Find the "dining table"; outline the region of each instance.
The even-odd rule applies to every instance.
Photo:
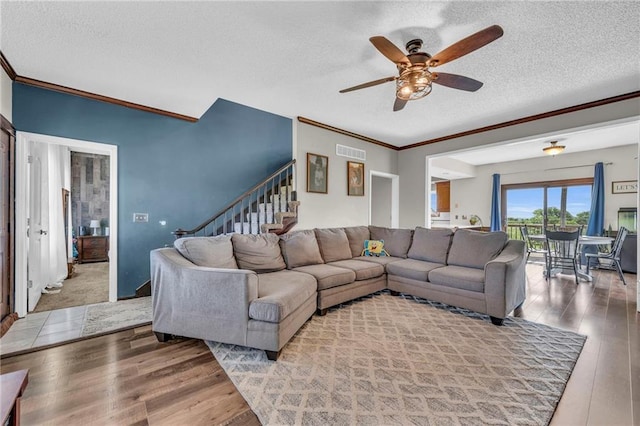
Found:
[[[578,241],[578,256],[582,256],[582,248],[586,246],[610,246],[614,239],[610,237],[602,236],[594,236],[580,235]],[[593,276],[580,267],[577,272],[578,277],[590,282],[593,280]],[[529,238],[533,241],[542,243],[546,243],[546,236],[543,234],[530,234]],[[573,274],[573,271],[564,271],[563,269],[562,273]]]

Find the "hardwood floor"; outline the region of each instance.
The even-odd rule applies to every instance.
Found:
[[[175,340],[168,343],[158,343],[148,326],[26,354],[2,359],[1,373],[29,368],[29,382],[22,401],[22,420],[25,425],[45,424],[90,425],[116,424],[155,425],[199,424],[258,425],[257,419],[203,342],[190,339]],[[614,272],[596,270],[594,282],[576,284],[572,277],[553,278],[548,284],[544,279],[541,266],[529,264],[528,269],[528,296],[521,312],[516,315],[533,321],[571,330],[589,336],[551,423],[555,425],[640,425],[640,321],[636,309],[636,276],[627,274],[627,287],[623,286]]]

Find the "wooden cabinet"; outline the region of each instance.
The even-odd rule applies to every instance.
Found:
[[[440,181],[435,183],[436,189],[437,211],[440,212],[450,212],[450,181]]]
[[[78,259],[78,263],[97,262],[108,261],[109,241],[109,236],[82,236],[77,239]]]
[[[20,425],[20,404],[23,393],[28,383],[28,370],[19,370],[14,372],[0,375],[0,386],[2,390],[1,394],[0,413],[2,420],[2,425]]]

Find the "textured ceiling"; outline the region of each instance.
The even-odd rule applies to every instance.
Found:
[[[640,2],[160,2],[25,2],[1,1],[0,6],[0,48],[19,75],[199,118],[218,97],[289,117],[302,116],[399,146],[634,91],[640,90]],[[418,37],[425,41],[423,49],[432,54],[469,35],[495,23],[503,27],[505,36],[477,51],[440,67],[439,71],[465,75],[484,82],[484,87],[474,94],[437,85],[425,99],[410,102],[403,111],[393,113],[394,83],[339,95],[338,90],[367,81],[395,75],[395,66],[374,48],[367,38],[382,34],[402,49],[407,40]]]

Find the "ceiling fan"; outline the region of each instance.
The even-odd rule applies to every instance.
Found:
[[[406,43],[407,56],[384,36],[374,36],[369,39],[374,46],[385,56],[397,65],[399,75],[384,78],[357,85],[340,91],[340,93],[344,93],[394,81],[396,82],[396,98],[393,109],[395,111],[401,110],[409,100],[421,99],[430,93],[432,83],[438,84],[452,88],[473,92],[478,90],[484,83],[464,76],[454,74],[434,72],[431,69],[470,53],[490,43],[503,35],[503,29],[497,25],[493,25],[469,36],[444,49],[433,56],[420,50],[424,41],[420,39],[413,39]]]

